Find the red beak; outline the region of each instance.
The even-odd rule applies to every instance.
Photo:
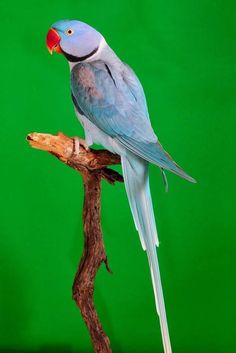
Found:
[[[55,29],[52,28],[48,31],[46,39],[46,44],[50,54],[52,54],[53,51],[60,53],[62,53],[62,51],[59,44],[61,39],[58,33]]]

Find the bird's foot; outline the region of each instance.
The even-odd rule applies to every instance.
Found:
[[[80,152],[80,146],[82,146],[87,152],[91,150],[90,149],[85,140],[82,139],[77,137],[75,137],[73,138],[74,144],[74,152],[75,154],[79,154]]]

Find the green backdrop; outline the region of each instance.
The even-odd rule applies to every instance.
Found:
[[[71,286],[82,249],[82,228],[81,215],[83,199],[81,176],[48,154],[31,149],[25,140],[26,134],[33,131],[53,133],[62,131],[70,135],[83,136],[83,131],[75,117],[70,96],[68,64],[61,55],[48,55],[45,45],[46,32],[54,21],[64,18],[76,18],[89,23],[103,33],[108,42],[122,59],[133,67],[144,85],[153,126],[164,146],[187,171],[199,181],[196,186],[168,173],[170,193],[165,193],[159,169],[151,166],[151,185],[161,243],[159,256],[173,349],[175,353],[235,352],[235,297],[233,285],[235,280],[235,269],[233,262],[235,255],[235,152],[236,74],[236,41],[235,2],[216,0],[104,1],[56,0],[46,1],[2,1],[0,5],[1,35],[1,144],[0,153],[1,175],[0,272],[0,351],[71,352],[91,352],[90,340],[85,326],[71,297]],[[96,282],[95,301],[105,329],[110,338],[114,352],[162,352],[159,323],[156,315],[146,254],[142,251],[131,217],[123,185],[111,186],[103,182],[102,219],[106,249],[113,275],[108,274],[104,267],[100,269]]]

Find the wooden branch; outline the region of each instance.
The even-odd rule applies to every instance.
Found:
[[[90,333],[95,353],[111,353],[110,342],[103,329],[95,309],[93,301],[94,283],[96,274],[102,263],[105,263],[107,270],[111,272],[109,268],[102,235],[100,211],[101,207],[100,201],[101,191],[101,179],[103,178],[112,184],[117,181],[123,181],[123,177],[117,172],[106,167],[109,165],[120,164],[120,157],[105,150],[86,150],[84,146],[84,141],[80,139],[80,146],[78,152],[78,138],[72,138],[68,137],[62,133],[55,135],[36,133],[32,133],[26,136],[32,147],[38,149],[46,151],[54,155],[60,160],[71,167],[75,169],[82,175],[83,179],[85,196],[84,197],[83,219],[84,227],[84,251],[73,284],[73,297],[80,309],[81,313]]]

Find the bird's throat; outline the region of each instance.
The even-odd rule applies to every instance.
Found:
[[[69,54],[62,50],[63,55],[66,57],[69,62],[73,62],[74,63],[78,62],[82,62],[91,57],[98,51],[99,47],[98,47],[93,50],[93,51],[86,55],[81,57],[74,56],[70,54]]]

